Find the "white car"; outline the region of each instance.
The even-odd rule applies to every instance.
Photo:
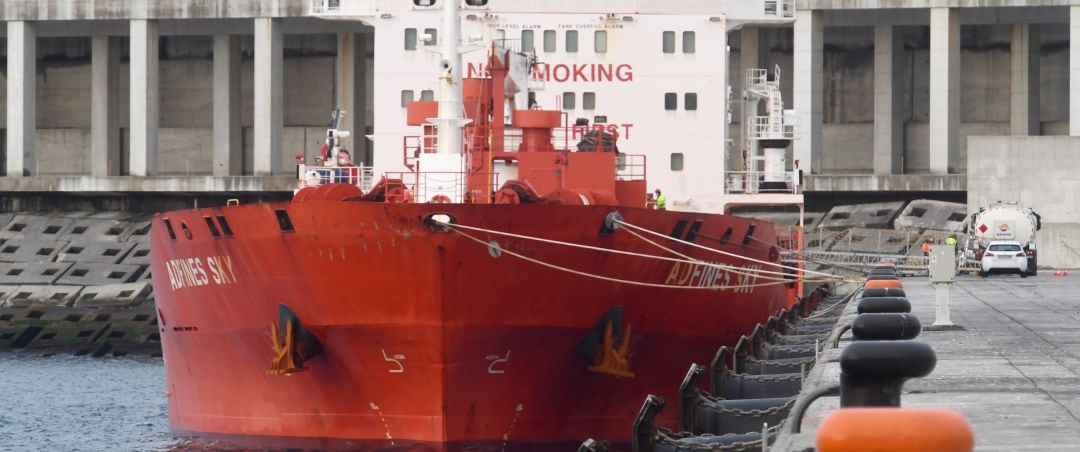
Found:
[[[1017,273],[1023,278],[1027,278],[1028,261],[1028,257],[1022,245],[1016,241],[1001,241],[990,241],[986,250],[983,254],[981,261],[981,269],[980,276],[985,277],[992,273]]]

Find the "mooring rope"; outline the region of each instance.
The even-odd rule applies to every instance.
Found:
[[[590,273],[565,267],[547,262],[505,249],[500,249],[500,252],[544,267],[584,277],[617,283],[646,287],[693,290],[712,290],[716,291],[744,289],[787,284],[793,281],[786,280],[762,283],[718,286],[691,286],[654,283],[624,279]],[[466,229],[459,225],[446,222],[439,223],[448,228],[453,232],[482,245],[486,248],[490,247],[489,243],[461,230]],[[828,282],[826,281],[807,281],[811,282]]]

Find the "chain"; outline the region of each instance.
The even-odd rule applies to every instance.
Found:
[[[811,365],[815,362],[813,358],[807,359],[801,359],[796,362],[779,362],[759,359],[749,354],[745,356],[745,360],[748,362],[758,363],[764,367],[775,368],[785,368],[789,367],[793,368],[805,365]]]
[[[698,398],[698,404],[703,407],[712,409],[720,413],[746,417],[757,418],[779,414],[790,411],[796,401],[796,397],[791,397],[785,404],[763,409],[750,409],[746,410],[737,408],[725,407],[722,400],[715,400],[708,397],[702,396]]]
[[[655,437],[657,444],[677,446],[679,450],[692,451],[729,452],[760,451],[762,439],[735,442],[728,444],[703,444],[688,441],[684,441],[691,438],[719,438],[739,436],[739,434],[714,435],[710,434],[694,435],[689,432],[673,432],[665,428],[658,428]],[[775,438],[777,433],[787,421],[785,420],[767,429],[768,437]]]
[[[800,373],[794,373],[790,375],[778,374],[764,374],[760,375],[756,374],[751,374],[735,373],[729,370],[728,377],[733,378],[763,382],[772,382],[795,381],[802,380],[804,376]]]

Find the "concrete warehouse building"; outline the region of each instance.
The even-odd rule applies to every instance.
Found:
[[[6,61],[1,94],[4,156],[0,190],[21,192],[162,193],[286,193],[293,188],[292,155],[318,150],[331,110],[339,105],[350,112],[344,127],[359,136],[372,133],[373,29],[355,21],[327,21],[309,17],[315,2],[304,0],[6,0],[0,4],[0,51]],[[731,83],[736,97],[741,90],[742,68],[781,66],[784,97],[798,114],[799,137],[791,155],[805,172],[808,205],[818,198],[848,199],[932,197],[969,202],[969,210],[998,199],[1019,201],[1040,211],[1050,230],[1072,231],[1080,217],[1070,206],[1080,195],[1079,171],[1080,127],[1080,0],[915,0],[899,2],[860,0],[795,0],[796,18],[793,28],[745,28],[730,35]],[[371,162],[369,145],[357,143],[358,161]],[[738,124],[731,125],[732,140],[738,143]]]

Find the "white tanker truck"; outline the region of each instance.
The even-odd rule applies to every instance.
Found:
[[[1027,274],[1033,276],[1037,274],[1037,248],[1035,240],[1036,233],[1041,227],[1041,216],[1029,208],[1023,208],[1015,202],[1004,203],[998,202],[986,207],[980,208],[979,212],[973,214],[967,227],[968,237],[965,243],[965,256],[976,261],[981,260],[988,244],[993,240],[1011,240],[1019,242],[1024,248],[1028,257],[1028,267]]]

